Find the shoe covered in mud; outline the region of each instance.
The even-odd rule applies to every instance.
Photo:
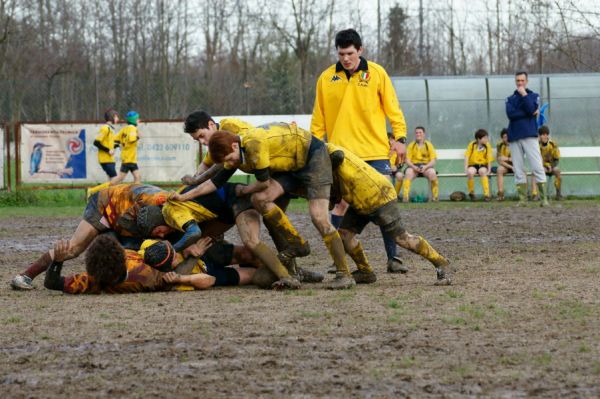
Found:
[[[32,279],[30,277],[23,275],[17,275],[10,281],[10,285],[13,289],[18,290],[31,290],[35,288],[32,283]]]
[[[504,192],[503,191],[499,191],[497,195],[496,200],[499,202],[501,202],[505,200]]]
[[[390,273],[403,273],[401,274],[407,273],[409,269],[405,264],[404,266],[402,259],[396,256],[392,259],[388,260],[387,265],[387,272]]]
[[[290,278],[283,278],[275,282],[270,287],[276,290],[291,289],[299,289],[301,288],[301,284],[297,279],[293,277],[288,277]]]
[[[452,283],[452,274],[450,266],[446,266],[444,267],[438,267],[436,268],[437,280],[435,283],[436,286],[440,286],[451,285]]]
[[[468,196],[469,194],[469,198],[471,201],[475,201],[476,199],[476,195],[473,193],[469,193]]]
[[[328,268],[327,273],[330,274],[336,274],[337,272],[337,268],[335,264],[333,264]]]
[[[373,272],[366,272],[359,270],[354,270],[356,271],[352,272],[352,276],[354,280],[357,284],[371,284],[375,282],[376,282],[377,278],[375,273]]]
[[[296,273],[294,276],[297,280],[303,283],[318,283],[324,281],[324,274],[316,271],[312,271],[296,266]]]
[[[277,254],[280,261],[285,264],[289,262],[290,259],[298,257],[304,257],[310,255],[310,246],[307,242],[301,245],[290,246]]]
[[[492,199],[492,197],[490,196],[485,196],[484,199],[485,202],[490,202]]]
[[[351,275],[341,272],[337,272],[334,279],[326,288],[335,290],[340,289],[348,289],[354,287],[356,284],[355,280],[353,279]]]

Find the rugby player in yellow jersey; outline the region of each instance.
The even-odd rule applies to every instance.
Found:
[[[465,158],[464,163],[465,174],[467,175],[467,184],[469,196],[472,201],[476,199],[474,188],[474,176],[478,174],[480,177],[485,201],[490,201],[491,197],[488,176],[491,171],[491,164],[494,159],[491,146],[489,143],[489,137],[487,131],[483,129],[478,129],[475,134],[475,140],[470,142],[464,154]]]
[[[513,173],[513,169],[510,150],[508,139],[508,129],[503,128],[500,134],[501,140],[497,145],[496,154],[496,158],[498,165],[496,172],[497,178],[497,184],[498,188],[497,201],[504,201],[504,175]]]
[[[245,172],[254,174],[257,181],[247,186],[241,187],[237,192],[238,196],[250,195],[253,206],[263,217],[266,223],[272,223],[278,232],[283,235],[288,243],[288,247],[279,253],[279,259],[285,261],[291,258],[309,255],[309,245],[298,233],[280,207],[273,202],[286,192],[275,178],[279,174],[286,174],[306,187],[310,213],[313,223],[321,235],[337,269],[336,277],[328,287],[332,289],[351,288],[355,283],[350,275],[344,254],[342,242],[338,233],[327,217],[330,191],[332,181],[331,164],[326,148],[323,142],[295,124],[271,124],[268,129],[256,128],[241,136],[220,130],[213,134],[209,142],[209,152],[215,162],[224,163],[227,170],[211,180],[216,187],[224,183],[234,172],[237,168]],[[253,249],[248,243],[243,243]]]
[[[200,146],[207,146],[212,133],[218,130],[224,130],[235,134],[242,135],[247,131],[254,128],[252,125],[236,118],[224,118],[217,124],[209,114],[204,111],[195,111],[187,116],[184,123],[184,132],[189,134],[195,140],[199,142]],[[182,178],[182,182],[187,185],[196,185],[201,183],[215,174],[220,168],[212,160],[208,152],[204,157],[195,176],[186,175]],[[202,175],[210,169],[212,169],[211,173]]]
[[[539,139],[539,145],[543,163],[544,170],[547,177],[554,176],[554,185],[556,192],[555,200],[562,200],[561,187],[561,171],[558,166],[560,158],[560,151],[558,146],[554,141],[550,139],[550,132],[548,126],[544,125],[538,129]],[[536,197],[538,194],[537,186],[532,178],[532,196]]]
[[[74,274],[66,277],[61,276],[62,265],[70,250],[68,240],[58,241],[54,246],[54,259],[46,274],[44,284],[46,288],[70,294],[131,293],[159,291],[205,289],[215,286],[225,286],[249,284],[256,269],[252,267],[226,267],[217,257],[216,261],[196,259],[182,270],[178,269],[183,263],[183,258],[175,252],[166,240],[153,243],[139,252],[123,249],[115,239],[102,234],[93,241],[85,255],[86,272]],[[206,251],[207,238],[202,242]]]
[[[110,187],[92,195],[89,199],[81,220],[70,240],[70,251],[65,259],[73,259],[80,255],[99,234],[108,231],[113,231],[122,236],[143,238],[152,237],[164,237],[175,230],[167,225],[162,215],[160,205],[164,204],[167,200],[169,193],[155,186],[134,184],[123,184]],[[52,248],[34,262],[23,272],[12,279],[11,284],[12,288],[20,290],[30,290],[34,288],[32,280],[47,269],[52,261],[53,255]]]
[[[105,113],[105,123],[101,127],[98,134],[95,138],[93,145],[98,148],[98,161],[101,167],[108,176],[109,178],[109,182],[104,183],[90,188],[87,191],[87,197],[88,197],[102,189],[106,188],[110,185],[110,180],[117,176],[115,167],[114,150],[120,144],[116,140],[114,125],[119,122],[119,114],[113,109],[108,109]]]
[[[111,184],[119,184],[124,180],[129,172],[131,172],[134,178],[134,184],[141,183],[141,174],[137,162],[137,150],[138,142],[142,137],[138,130],[137,126],[141,121],[138,113],[134,111],[130,111],[126,115],[127,126],[122,128],[117,135],[117,138],[120,144],[121,150],[121,165],[118,176],[111,180]]]
[[[349,151],[330,143],[326,143],[331,158],[334,181],[332,188],[332,201],[343,199],[350,205],[342,221],[339,229],[344,245],[345,251],[353,260],[356,264],[358,269],[351,274],[357,283],[372,283],[376,281],[376,276],[356,235],[361,233],[367,224],[372,222],[379,226],[383,227],[384,231],[392,236],[397,244],[406,249],[425,257],[434,265],[437,275],[436,285],[450,285],[452,281],[452,271],[448,260],[437,252],[423,237],[410,234],[406,232],[400,220],[400,213],[397,203],[397,198],[394,187],[388,179],[373,169],[356,155]],[[303,187],[287,175],[282,175],[274,177],[286,190],[303,196]],[[264,270],[256,271],[262,281],[269,282]]]
[[[392,171],[389,160],[390,148],[388,140],[386,118],[389,119],[394,140],[390,151],[396,152],[398,164],[403,164],[406,152],[405,144],[406,138],[406,125],[392,81],[383,67],[362,57],[363,48],[361,36],[353,28],[337,32],[335,39],[338,62],[325,70],[320,76],[317,82],[310,130],[318,138],[347,148],[381,173],[389,177]],[[396,255],[396,245],[392,237],[388,236],[381,230],[385,246],[388,273],[407,272],[407,268]],[[334,226],[338,227],[348,206],[342,201],[333,209],[331,218]]]
[[[437,155],[434,147],[432,143],[426,139],[425,127],[419,126],[414,131],[415,137],[415,141],[411,142],[407,147],[407,152],[406,161],[407,167],[404,174],[404,182],[402,199],[405,203],[409,202],[410,188],[413,179],[417,177],[425,177],[429,180],[431,187],[431,195],[432,201],[437,202],[439,198],[439,190],[437,173],[434,168],[437,159]]]

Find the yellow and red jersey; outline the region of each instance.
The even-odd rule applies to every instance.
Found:
[[[121,129],[117,135],[117,139],[120,143],[121,147],[121,159],[122,163],[137,163],[137,143],[139,139],[137,131],[137,126],[133,125],[127,125]]]
[[[390,122],[394,138],[406,137],[406,123],[398,101],[394,87],[385,69],[379,65],[361,58],[359,68],[348,78],[340,63],[334,64],[323,72],[317,82],[316,93],[310,131],[317,137],[333,144],[343,146],[364,160],[388,159],[389,145],[387,134],[386,116]]]
[[[119,222],[122,217],[135,222],[137,215],[137,210],[141,207],[149,205],[162,205],[167,201],[169,193],[155,186],[140,184],[120,184],[101,190],[98,194],[98,199],[97,204],[99,213],[105,217],[111,229],[121,235],[128,236],[134,235],[133,232],[129,231]]]
[[[344,161],[333,171],[334,179],[334,185],[336,185],[342,198],[359,214],[367,215],[373,212],[382,206],[397,199],[397,194],[392,184],[387,178],[350,151],[330,143],[326,143],[329,154],[339,150],[344,151]]]
[[[540,142],[540,151],[542,156],[543,162],[545,167],[552,167],[556,165],[560,158],[560,151],[558,145],[551,140],[549,140],[546,145],[545,145]]]
[[[63,292],[70,294],[99,294],[103,292],[115,294],[120,293],[133,293],[159,291],[170,289],[171,285],[164,282],[162,277],[163,273],[143,263],[143,257],[136,252],[131,250],[125,250],[126,254],[126,259],[127,277],[125,281],[114,286],[102,288],[96,284],[92,276],[85,272],[71,275],[64,278]]]
[[[115,133],[113,127],[107,123],[102,125],[97,136],[95,138],[101,145],[110,150],[114,150],[115,144]],[[98,154],[98,159],[99,163],[114,163],[115,161],[114,156],[107,152],[99,149]]]
[[[220,121],[218,125],[218,130],[228,131],[235,134],[243,137],[247,131],[254,128],[254,126],[250,124],[239,119],[233,118],[225,118]],[[210,155],[208,151],[202,162],[208,167],[209,167],[215,164]]]
[[[479,146],[476,140],[473,140],[468,146],[464,154],[468,161],[468,166],[475,165],[486,165],[492,162],[494,159],[491,146],[489,142],[484,146]]]
[[[435,148],[431,142],[426,139],[423,144],[419,145],[416,141],[412,141],[407,147],[407,158],[414,164],[426,164],[437,158]]]

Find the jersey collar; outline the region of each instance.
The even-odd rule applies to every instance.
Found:
[[[355,73],[359,71],[368,71],[368,64],[367,60],[363,57],[361,55],[360,60],[360,62],[358,67],[357,70],[351,73],[344,69],[342,64],[338,61],[336,64],[336,73],[343,71],[345,72],[347,78],[350,79],[351,76]]]

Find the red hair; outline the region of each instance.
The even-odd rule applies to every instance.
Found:
[[[215,163],[222,163],[225,157],[234,151],[232,147],[232,143],[240,143],[240,137],[230,132],[226,131],[215,131],[211,136],[208,143],[208,147],[210,156]]]

